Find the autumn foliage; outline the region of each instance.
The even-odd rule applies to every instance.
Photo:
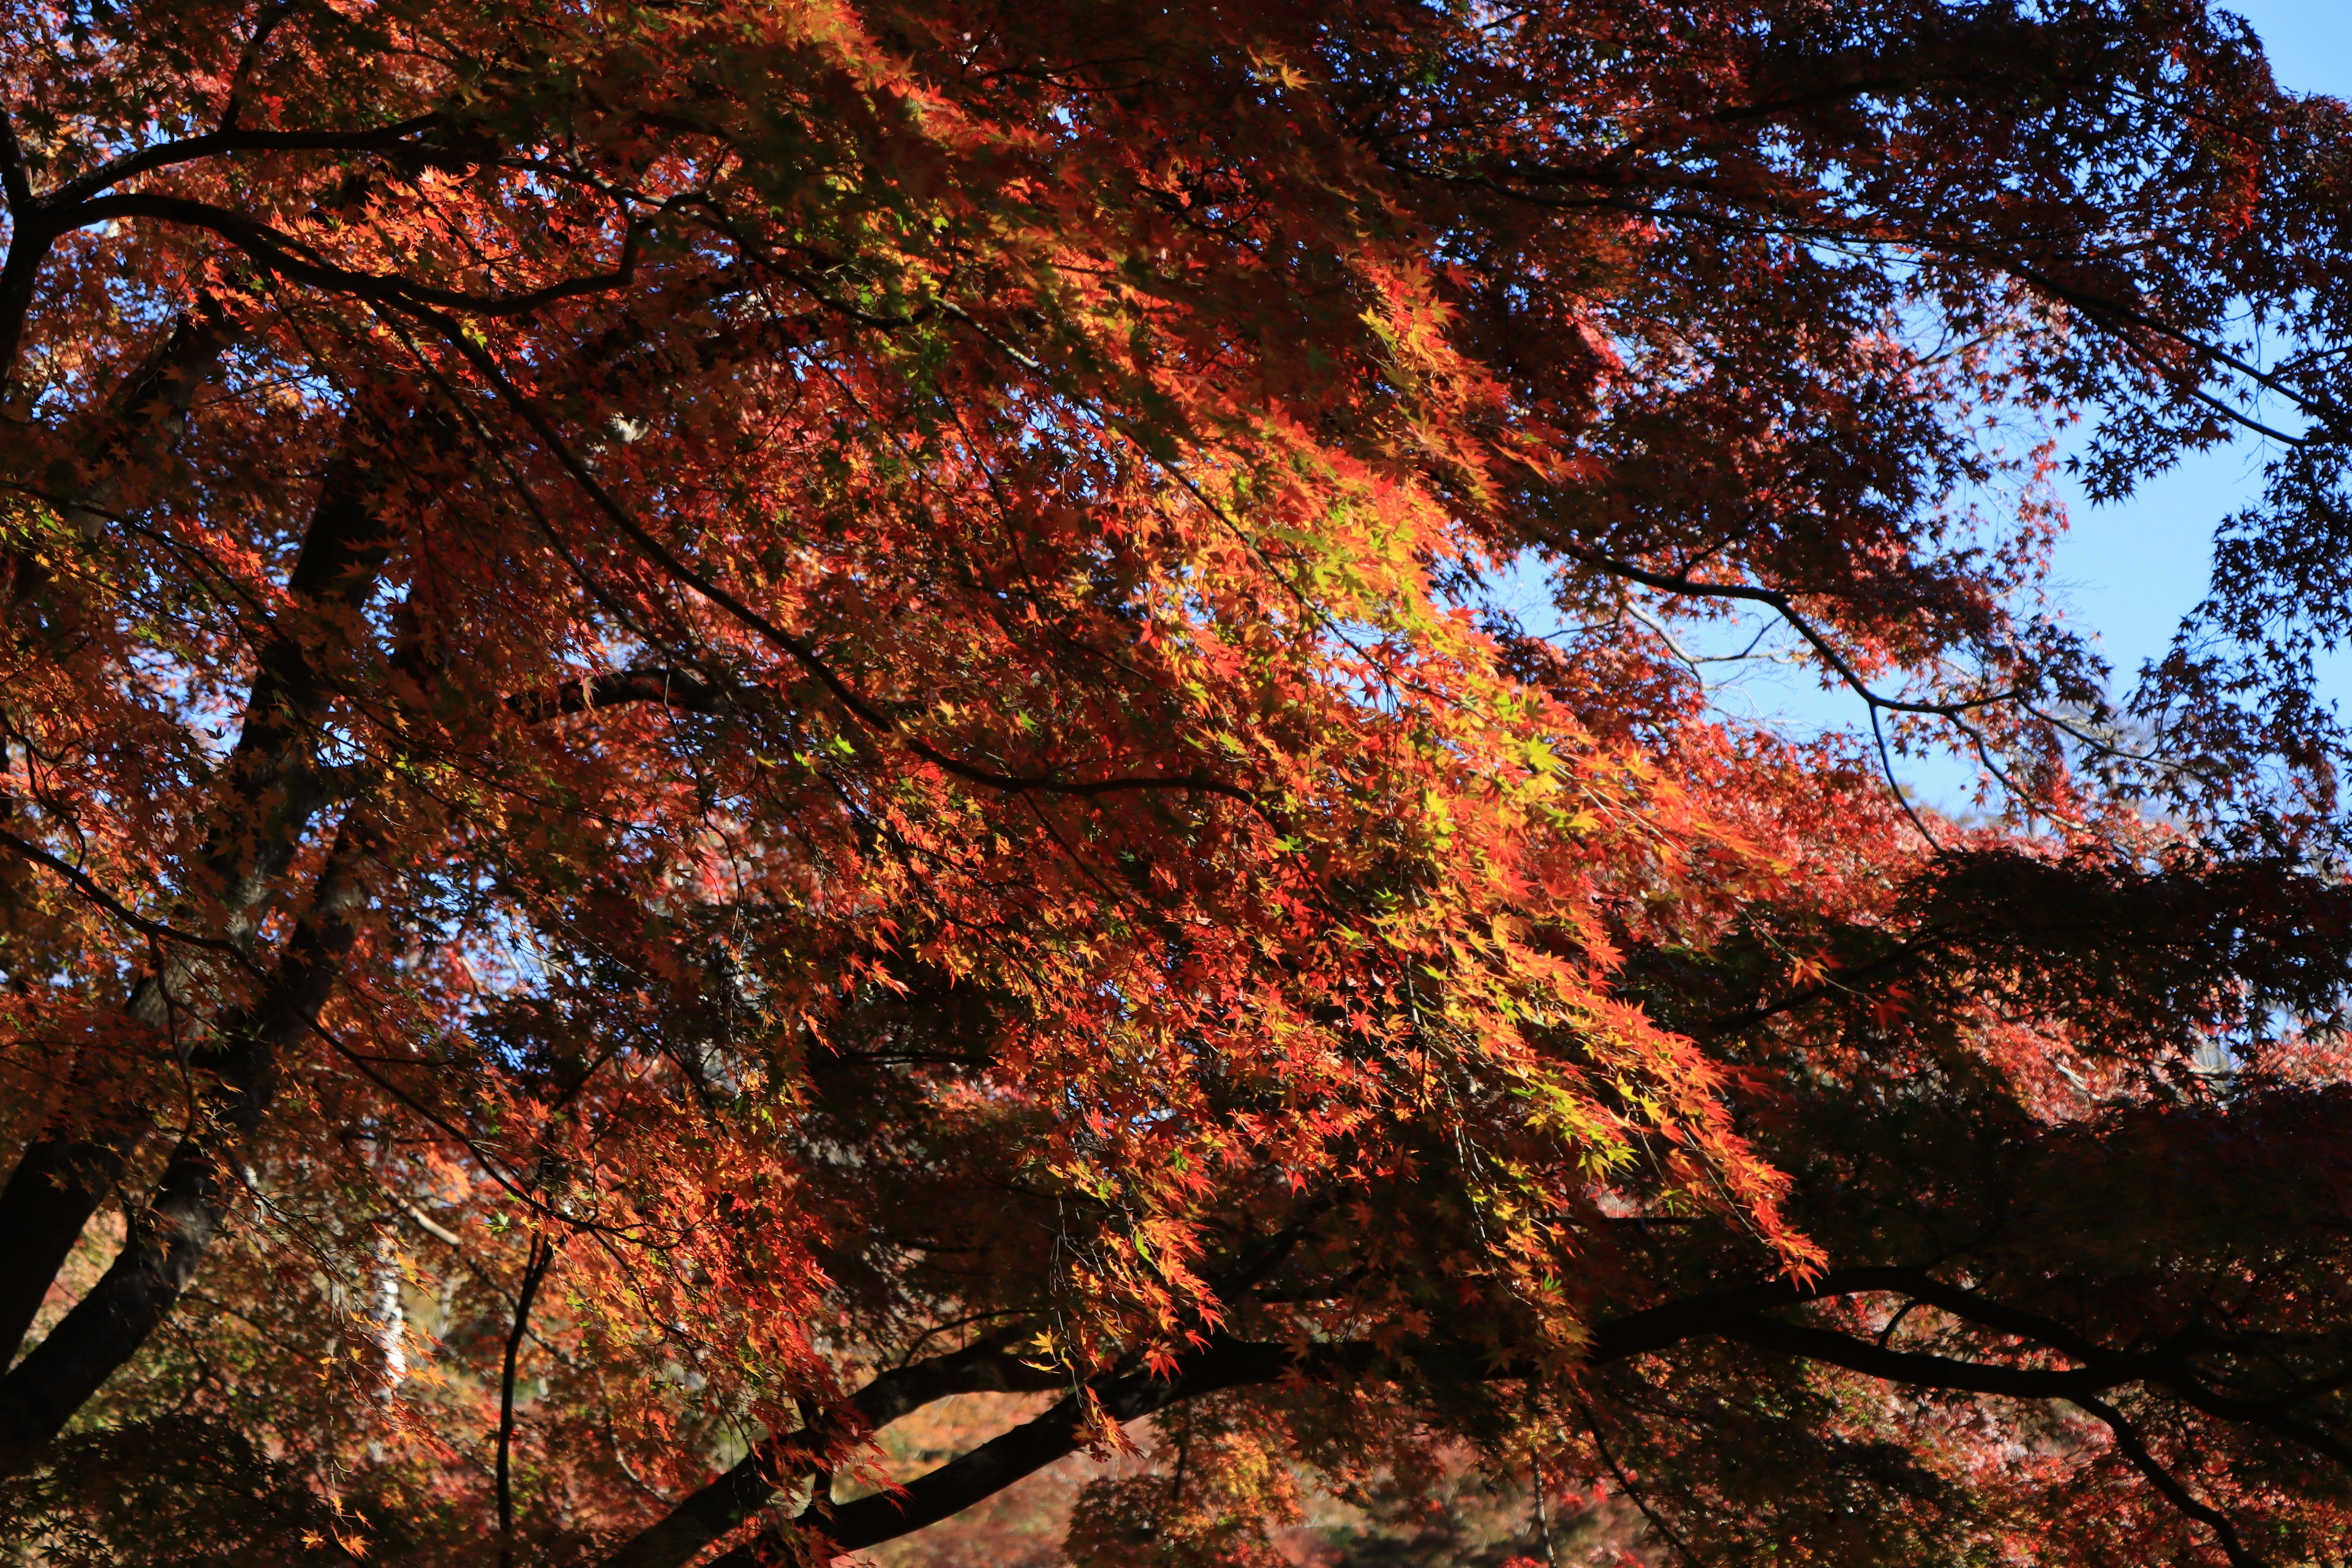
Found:
[[[2352,1545],[2352,1097],[2336,1019],[2352,939],[2323,655],[2352,624],[2350,125],[2341,104],[2281,93],[2245,27],[2195,0],[1545,0],[1544,4],[395,0],[25,0],[0,34],[0,1542],[41,1563],[740,1563],[820,1561],[933,1527],[1071,1453],[1130,1454],[1079,1492],[1065,1550],[1076,1564],[1271,1565],[1308,1493],[1398,1508],[1465,1465],[1562,1514],[1612,1499],[1659,1561],[1862,1564],[2337,1562]],[[2262,507],[2224,525],[2212,596],[2160,664],[2118,683],[2041,595],[2062,460],[2116,497],[2191,450],[2251,432],[2272,454]],[[1726,716],[1706,663],[1760,635],[1852,700],[1859,736],[1795,739]],[[975,1393],[1033,1395],[1001,1428],[916,1479],[883,1475],[877,1433]],[[1945,748],[1981,771],[1965,821],[1895,788],[1904,757]]]

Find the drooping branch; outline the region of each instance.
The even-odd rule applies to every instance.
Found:
[[[2099,1407],[2101,1393],[2131,1384],[2156,1387],[2225,1418],[2260,1424],[2261,1407],[2199,1387],[2177,1358],[2107,1351],[2053,1321],[1942,1282],[1920,1267],[1877,1266],[1830,1271],[1809,1281],[1771,1280],[1697,1294],[1602,1321],[1591,1330],[1584,1366],[1591,1370],[1700,1342],[1723,1342],[1909,1386]],[[1208,1393],[1299,1380],[1319,1383],[1387,1371],[1453,1382],[1528,1376],[1532,1370],[1468,1345],[1434,1341],[1385,1347],[1361,1342],[1325,1342],[1300,1349],[1276,1343],[1221,1340],[1181,1357],[1166,1376],[1123,1367],[1092,1379],[1039,1415],[896,1489],[803,1513],[795,1528],[819,1533],[837,1552],[861,1551],[942,1521],[1085,1447],[1100,1418],[1124,1424]],[[817,1464],[812,1435],[796,1432],[769,1442],[609,1558],[601,1568],[673,1568],[740,1525]],[[2074,1366],[2041,1366],[1897,1350],[1830,1329],[1785,1321],[1771,1312],[1812,1302],[1860,1295],[1903,1295],[2077,1362]],[[876,1427],[935,1399],[967,1391],[1068,1388],[1066,1378],[1012,1360],[993,1341],[877,1377],[850,1402]],[[771,1533],[718,1560],[726,1568],[748,1568],[789,1543]]]
[[[2181,1483],[2154,1458],[2138,1434],[2115,1407],[2096,1398],[2083,1397],[2072,1401],[2108,1427],[2120,1452],[2166,1500],[2182,1513],[2208,1526],[2221,1542],[2233,1568],[2263,1568],[2263,1561],[2246,1548],[2233,1523],[2225,1514],[2191,1496]]]
[[[493,358],[447,318],[420,309],[411,312],[432,322],[556,459],[601,512],[621,531],[644,558],[674,581],[727,614],[814,677],[867,733],[889,740],[951,776],[1005,793],[1034,792],[1087,797],[1139,791],[1172,790],[1198,791],[1234,799],[1264,816],[1268,808],[1255,791],[1209,774],[1137,775],[1074,780],[1010,773],[976,764],[941,750],[915,734],[861,694],[805,641],[779,626],[739,596],[677,556],[628,510],[575,453],[541,412],[508,378]]]
[[[110,161],[48,193],[37,195],[12,121],[0,111],[0,189],[7,198],[13,233],[5,263],[0,263],[0,386],[13,375],[42,268],[55,242],[68,231],[104,220],[86,212],[91,199],[121,182],[145,173],[207,158],[248,152],[362,152],[415,146],[418,134],[446,124],[438,112],[386,126],[347,130],[290,131],[242,130],[230,125],[205,135],[150,144]]]
[[[243,952],[237,944],[220,939],[178,930],[167,923],[143,917],[83,870],[60,857],[5,829],[0,827],[0,848],[49,871],[74,889],[80,897],[142,936],[164,946],[193,946],[235,957]]]
[[[380,152],[416,146],[425,134],[451,126],[446,114],[435,111],[382,126],[302,131],[244,129],[232,125],[196,136],[151,144],[110,160],[33,201],[37,209],[67,216],[107,190],[143,174],[206,159],[245,153],[313,152]]]
[[[1765,605],[1800,635],[1845,686],[1874,710],[1955,719],[2015,700],[2017,692],[2004,692],[1946,700],[1906,700],[1885,695],[1870,685],[1843,651],[1811,619],[1797,608],[1790,592],[1748,584],[1696,580],[1685,575],[1658,573],[1564,540],[1549,538],[1547,545],[1599,572],[1655,590],[1684,596],[1731,599]]]
[[[1706,1568],[1695,1552],[1650,1501],[1611,1451],[1589,1401],[1579,1401],[1585,1427],[1594,1446],[1594,1451],[1619,1487],[1621,1493],[1632,1501],[1652,1529],[1673,1547],[1686,1568]]]
[[[487,319],[525,316],[564,300],[624,290],[634,280],[646,230],[642,220],[626,225],[619,250],[610,268],[511,293],[491,294],[446,289],[394,274],[364,273],[321,258],[299,238],[243,214],[189,198],[142,192],[94,197],[61,214],[53,221],[75,228],[112,221],[142,219],[204,229],[232,244],[257,264],[292,281],[383,305],[434,308]]]

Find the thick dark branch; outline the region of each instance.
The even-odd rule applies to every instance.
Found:
[[[2192,1497],[2181,1484],[2158,1462],[2138,1436],[2116,1409],[2102,1401],[2086,1397],[2072,1401],[2108,1426],[2119,1449],[2159,1493],[2179,1510],[2210,1527],[2220,1541],[2233,1568],[2263,1568],[2263,1561],[2248,1550],[2228,1516]]]
[[[0,1369],[14,1359],[65,1258],[68,1258],[91,1217],[113,1188],[145,1129],[143,1112],[125,1126],[78,1128],[75,1135],[60,1135],[60,1129],[28,1146],[0,1194],[0,1237],[5,1241],[9,1260],[0,1270]]]
[[[1085,1395],[1073,1393],[1039,1415],[891,1492],[879,1493],[833,1508],[830,1515],[804,1519],[841,1552],[861,1551],[935,1524],[1085,1446],[1094,1423]],[[1307,1364],[1300,1363],[1286,1346],[1227,1341],[1183,1358],[1175,1375],[1164,1378],[1139,1370],[1087,1385],[1104,1417],[1124,1425],[1183,1401],[1229,1388],[1270,1384],[1304,1372],[1320,1358],[1310,1352]],[[1359,1365],[1365,1360],[1365,1346],[1331,1346],[1332,1360]]]
[[[65,877],[81,894],[163,947],[163,966],[135,990],[128,1011],[151,1027],[166,1022],[186,958],[173,949],[188,946],[228,953],[242,966],[257,909],[287,866],[323,794],[311,741],[327,697],[300,641],[281,634],[265,648],[248,697],[245,722],[224,773],[226,784],[203,848],[202,862],[217,881],[231,920],[222,932],[202,937],[145,919],[55,854],[10,834],[0,845]],[[119,1125],[103,1136],[52,1128],[27,1148],[0,1194],[0,1362],[14,1352],[90,1217],[105,1199],[139,1139],[143,1113],[117,1105]],[[346,442],[323,484],[288,589],[304,608],[356,606],[371,593],[385,551],[360,466]],[[144,374],[131,379],[126,416],[132,422],[170,413]],[[165,367],[177,363],[177,332],[162,355]]]
[[[297,0],[280,0],[261,12],[229,78],[219,119],[218,131],[224,133],[236,130],[244,107],[244,94],[276,29],[293,13]]]
[[[10,243],[5,261],[0,263],[0,398],[8,397],[41,268],[58,233],[39,220],[20,215],[14,217]]]
[[[2047,1318],[2003,1305],[1906,1269],[1853,1271],[1887,1276],[1893,1282],[1862,1287],[1866,1289],[1897,1291],[1960,1318],[2071,1357],[2080,1365],[2063,1369],[2038,1369],[1897,1351],[1831,1331],[1794,1325],[1759,1317],[1710,1330],[1715,1334],[1768,1351],[1837,1366],[1889,1382],[2021,1398],[2075,1402],[2117,1387],[2142,1384],[2162,1389],[2190,1408],[2218,1419],[2263,1429],[2352,1470],[2352,1445],[2285,1413],[2275,1401],[2240,1398],[2216,1392],[2177,1355],[2162,1352],[2125,1353],[2106,1350]]]
[[[2098,1367],[2045,1369],[1969,1361],[1934,1354],[1894,1350],[1832,1331],[1793,1325],[1761,1317],[1719,1330],[1719,1336],[1759,1349],[1840,1367],[1891,1383],[2036,1400],[2075,1400],[2145,1379],[2146,1369],[2118,1363]]]
[[[240,942],[251,936],[257,910],[289,866],[310,822],[327,803],[329,779],[316,754],[319,734],[335,694],[317,658],[316,641],[342,630],[373,593],[391,548],[380,513],[380,482],[364,431],[350,429],[329,468],[287,587],[298,617],[274,629],[261,651],[237,740],[223,770],[228,786],[201,852],[230,915],[226,935]]]
[[[2258,1426],[2352,1470],[2352,1446],[2292,1416],[2292,1406],[2339,1388],[2352,1374],[2347,1370],[2265,1398],[2244,1398],[2215,1391],[2181,1356],[2163,1351],[2128,1355],[2102,1347],[2050,1317],[1990,1300],[1976,1292],[1924,1276],[1915,1284],[1899,1287],[1916,1300],[1975,1324],[2060,1352],[2092,1368],[2121,1372],[2119,1382],[2144,1382],[2164,1389],[2191,1407],[2217,1418]]]
[[[0,108],[0,196],[4,196],[15,219],[21,223],[33,203],[27,172],[21,148],[14,129],[13,117]]]
[[[146,1208],[135,1217],[124,1246],[97,1286],[0,1383],[0,1474],[26,1463],[143,1343],[173,1306],[227,1217],[227,1170],[256,1134],[277,1093],[278,1056],[306,1035],[325,1002],[356,933],[352,921],[364,896],[361,870],[372,835],[347,816],[329,854],[313,905],[298,924],[270,983],[245,1016],[229,1022],[214,1063],[222,1090],[182,1139]]]
[[[132,1110],[110,1127],[42,1137],[26,1149],[0,1194],[0,1369],[13,1360],[57,1273],[141,1139],[144,1116]],[[130,376],[94,426],[74,438],[89,461],[90,481],[58,504],[79,522],[114,500],[121,474],[168,445],[184,424],[197,387],[238,332],[215,311],[204,310],[176,319],[153,353]],[[147,920],[48,848],[0,829],[0,846],[64,878],[83,897],[164,949],[164,963],[177,962],[171,947],[185,944],[236,955],[236,944]],[[5,115],[0,115],[0,181],[6,181],[13,213],[25,214],[24,167]],[[161,975],[151,975],[131,997],[130,1019],[156,1026],[167,1016]],[[24,598],[47,573],[30,556],[14,561],[14,595]],[[88,1066],[79,1062],[68,1077],[80,1077]]]
[[[1066,1400],[1035,1420],[910,1485],[905,1491],[841,1506],[829,1533],[848,1529],[864,1546],[922,1527],[902,1521],[920,1514],[926,1523],[943,1517],[1080,1447],[1075,1405]],[[797,1432],[770,1440],[608,1559],[603,1568],[673,1568],[743,1521],[793,1478],[814,1468],[812,1435]],[[1106,1410],[1121,1422],[1209,1390],[1279,1381],[1286,1376],[1329,1377],[1367,1368],[1381,1355],[1370,1344],[1325,1344],[1299,1358],[1286,1345],[1222,1341],[1181,1359],[1170,1380],[1131,1372],[1097,1379],[1092,1385]],[[1695,1336],[1719,1332],[1763,1310],[1839,1294],[1903,1289],[1919,1271],[1891,1268],[1842,1271],[1801,1286],[1777,1280],[1688,1299],[1599,1325],[1591,1337],[1591,1360],[1601,1363],[1669,1347]],[[881,1375],[851,1401],[866,1423],[877,1428],[933,1400],[969,1391],[1044,1392],[1070,1386],[1067,1374],[1027,1366],[992,1341]],[[1499,1373],[1457,1346],[1424,1346],[1420,1359],[1469,1378]]]
[[[703,714],[716,710],[723,698],[723,690],[691,670],[667,668],[647,668],[567,680],[547,692],[518,693],[504,700],[507,709],[530,722],[633,703],[649,702]]]
[[[521,1344],[528,1331],[532,1303],[553,1257],[553,1247],[541,1237],[533,1237],[505,1348],[500,1396],[500,1419],[496,1442],[495,1476],[499,1527],[499,1562],[502,1568],[511,1562],[513,1540],[513,1501],[510,1477],[510,1449],[515,1426],[514,1396],[516,1376]]]
[[[1068,1384],[1066,1373],[1022,1362],[1005,1350],[1005,1335],[986,1338],[962,1350],[903,1366],[877,1375],[853,1396],[851,1405],[867,1427],[877,1430],[935,1401],[960,1394],[1045,1392]]]
[[[1753,1321],[1759,1312],[1846,1296],[1908,1291],[1926,1276],[1926,1270],[1896,1265],[1833,1270],[1802,1282],[1777,1279],[1696,1295],[1603,1321],[1591,1329],[1587,1363],[1599,1365],[1667,1349],[1692,1338],[1720,1335]]]
[[[740,1524],[794,1479],[812,1472],[823,1463],[828,1435],[804,1430],[771,1437],[731,1468],[685,1500],[662,1520],[625,1543],[603,1564],[603,1568],[673,1568]],[[881,1373],[858,1391],[848,1403],[868,1429],[877,1429],[922,1406],[952,1394],[981,1392],[1045,1392],[1069,1386],[1068,1375],[1027,1365],[1006,1352],[1000,1339],[991,1338],[960,1351]]]
[[[1083,1396],[1073,1394],[1043,1414],[892,1492],[876,1494],[805,1521],[841,1552],[857,1552],[938,1522],[1085,1446],[1090,1420]],[[1301,1354],[1281,1344],[1226,1341],[1181,1358],[1174,1374],[1164,1378],[1139,1370],[1088,1384],[1105,1417],[1123,1424],[1208,1393],[1297,1378],[1316,1381],[1361,1373],[1399,1358],[1366,1342],[1314,1345]],[[1596,1365],[1664,1349],[1697,1336],[1746,1337],[1759,1310],[1834,1295],[1895,1289],[1913,1269],[1854,1269],[1803,1285],[1777,1281],[1696,1297],[1601,1324],[1592,1334],[1589,1359]],[[1418,1370],[1468,1380],[1525,1374],[1526,1369],[1499,1362],[1471,1347],[1428,1343],[1409,1357]]]
[[[205,229],[235,245],[255,262],[297,282],[381,304],[435,308],[477,317],[501,318],[526,315],[564,299],[623,289],[633,280],[644,232],[642,225],[632,222],[624,235],[619,257],[609,271],[576,277],[513,294],[478,294],[425,285],[394,275],[361,272],[324,261],[296,237],[241,214],[187,198],[148,193],[99,196],[62,213],[57,221],[77,228],[112,219],[149,219]]]
[[[102,221],[109,214],[89,212],[89,199],[123,180],[143,173],[202,158],[243,151],[362,151],[416,145],[410,138],[445,121],[437,112],[394,125],[362,131],[279,132],[238,130],[229,126],[200,137],[147,146],[116,159],[43,196],[32,194],[29,173],[10,121],[0,114],[0,188],[6,195],[13,225],[10,248],[0,272],[0,387],[12,376],[40,270],[55,240],[68,230]]]
[[[1834,1270],[1804,1282],[1771,1280],[1693,1296],[1604,1321],[1591,1329],[1586,1364],[1593,1368],[1713,1339],[1905,1384],[2032,1400],[2071,1402],[2097,1414],[2102,1392],[2133,1384],[2155,1386],[2219,1417],[2266,1426],[2352,1464],[2324,1434],[2312,1434],[2260,1403],[2215,1395],[2169,1355],[2109,1352],[2053,1321],[1937,1280],[1922,1268],[1891,1266]],[[861,1550],[940,1521],[1086,1445],[1088,1392],[1110,1420],[1126,1423],[1203,1394],[1234,1387],[1360,1376],[1388,1367],[1452,1382],[1527,1375],[1528,1370],[1470,1347],[1433,1342],[1389,1349],[1355,1342],[1306,1347],[1222,1340],[1181,1358],[1165,1379],[1137,1369],[1103,1373],[1041,1415],[898,1489],[829,1508],[820,1502],[800,1521],[844,1552]],[[1837,1331],[1783,1321],[1764,1314],[1821,1300],[1868,1294],[1899,1294],[2075,1360],[2076,1366],[2039,1367],[1901,1351]],[[820,1468],[820,1444],[810,1433],[794,1433],[768,1443],[608,1560],[603,1568],[674,1568],[750,1518],[793,1479]],[[979,1389],[1042,1391],[1068,1386],[1066,1378],[1014,1362],[993,1341],[877,1377],[852,1403],[877,1427],[934,1399]],[[747,1568],[786,1543],[770,1535],[719,1560],[723,1568]]]
[[[113,186],[144,173],[221,155],[247,152],[352,152],[385,151],[414,144],[414,137],[447,123],[446,116],[436,111],[389,125],[362,129],[301,131],[242,130],[233,126],[191,138],[151,145],[115,158],[35,201],[38,207],[82,224],[73,210]]]
[[[5,194],[10,212],[12,235],[5,263],[0,263],[0,398],[7,393],[42,263],[59,231],[41,222],[29,189],[29,175],[11,117],[0,107],[0,194]]]

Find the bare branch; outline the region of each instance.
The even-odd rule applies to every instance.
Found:
[[[106,190],[139,174],[224,154],[246,152],[356,152],[390,150],[412,142],[419,133],[448,124],[446,117],[437,111],[388,125],[368,128],[307,131],[249,131],[230,127],[191,138],[150,145],[115,158],[35,201],[38,206],[69,226],[80,226],[100,218],[80,216],[78,209]]]
[[[723,690],[690,669],[654,667],[580,678],[563,682],[547,693],[519,693],[504,699],[508,709],[531,722],[628,704],[649,702],[689,711],[707,713],[715,710],[724,697]]]
[[[499,1529],[499,1562],[503,1568],[513,1561],[513,1508],[509,1460],[515,1423],[514,1391],[520,1350],[528,1329],[532,1302],[553,1258],[554,1247],[542,1237],[533,1236],[520,1287],[512,1323],[505,1346],[501,1383],[500,1416],[496,1443],[495,1475]]]
[[[2115,1407],[2095,1398],[2080,1398],[2071,1401],[2108,1426],[2119,1450],[2177,1510],[2208,1526],[2220,1541],[2232,1568],[2263,1568],[2263,1561],[2247,1549],[2228,1516],[2192,1497],[2181,1484],[2156,1460],[2140,1437]]]

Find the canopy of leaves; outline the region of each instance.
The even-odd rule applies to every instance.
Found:
[[[43,1563],[604,1563],[818,1561],[930,1528],[1072,1452],[1152,1448],[1083,1490],[1065,1548],[1078,1563],[1265,1564],[1311,1489],[1403,1517],[1469,1464],[1541,1504],[1603,1496],[1688,1563],[2305,1563],[2352,1551],[2352,1098],[2336,1021],[2352,942],[2334,719],[2313,673],[2351,623],[2352,125],[2342,104],[2282,94],[2243,25],[2196,0],[22,0],[0,32],[0,1542]],[[2276,452],[2263,507],[2226,528],[2211,599],[2130,698],[2041,599],[2063,431],[2101,495],[2250,428]],[[1801,742],[1723,717],[1700,658],[1761,617],[1868,711],[1873,740]],[[881,1486],[877,1433],[947,1397],[990,1390],[1035,1398],[927,1474]],[[1979,811],[1940,818],[1889,786],[1893,752],[1941,744],[1981,763]]]

